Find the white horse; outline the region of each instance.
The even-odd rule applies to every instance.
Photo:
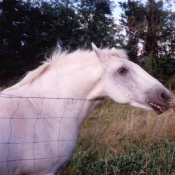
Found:
[[[54,175],[67,163],[75,146],[77,138],[77,134],[80,126],[94,108],[105,99],[111,99],[120,104],[128,104],[161,114],[172,106],[172,95],[163,85],[137,65],[127,59],[127,55],[124,50],[110,49],[99,49],[92,43],[93,51],[88,51],[78,50],[72,53],[62,52],[54,53],[51,58],[35,70],[30,72],[17,84],[7,89],[3,90],[0,94],[0,175]]]

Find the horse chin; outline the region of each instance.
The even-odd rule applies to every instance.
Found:
[[[135,107],[143,109],[145,111],[153,111],[153,108],[151,106],[147,105],[137,102],[133,102],[131,103],[130,104],[130,105]]]

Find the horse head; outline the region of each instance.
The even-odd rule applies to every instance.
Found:
[[[126,51],[113,48],[107,52],[98,48],[93,44],[92,45],[93,50],[96,54],[104,68],[105,73],[103,83],[103,87],[105,92],[105,96],[112,99],[116,102],[122,104],[129,104],[132,106],[138,107],[147,110],[156,112],[158,114],[162,113],[172,106],[172,95],[170,91],[166,88],[157,80],[145,71],[138,65],[132,62],[128,59]]]

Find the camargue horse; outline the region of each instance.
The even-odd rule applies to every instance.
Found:
[[[38,68],[30,72],[18,83],[11,87],[1,91],[0,96],[0,175],[54,175],[67,163],[75,146],[77,138],[77,134],[80,126],[94,108],[105,99],[111,99],[120,104],[127,104],[147,110],[156,112],[158,114],[162,113],[172,106],[172,94],[158,81],[152,77],[136,64],[128,60],[125,50],[109,49],[110,48],[100,49],[92,44],[93,51],[88,51],[78,50],[72,53],[64,52],[56,52]]]

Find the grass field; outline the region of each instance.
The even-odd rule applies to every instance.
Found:
[[[171,109],[159,116],[149,112],[145,112],[136,108],[124,105],[119,105],[110,101],[106,101],[95,109],[88,119],[83,124],[79,132],[78,142],[73,154],[68,164],[59,175],[175,175],[175,114],[173,109]]]

